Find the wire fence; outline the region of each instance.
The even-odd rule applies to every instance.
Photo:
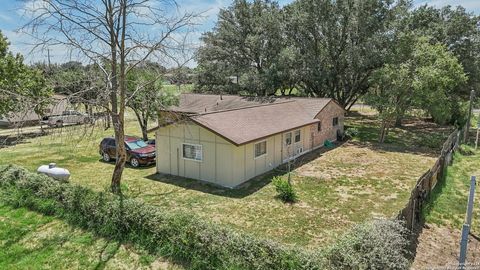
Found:
[[[458,149],[460,141],[461,131],[455,130],[457,131],[452,132],[444,143],[440,154],[434,165],[421,176],[417,181],[415,186],[411,192],[411,195],[409,200],[405,207],[399,213],[398,218],[405,220],[407,227],[413,230],[417,225],[421,224],[421,215],[422,209],[439,180],[445,177],[446,169],[452,162],[454,152]]]

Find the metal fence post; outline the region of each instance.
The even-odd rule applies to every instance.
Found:
[[[462,232],[460,246],[459,265],[459,269],[465,269],[465,264],[467,252],[468,237],[470,230],[473,208],[475,190],[476,182],[476,178],[475,176],[471,176],[470,190],[467,207],[466,217],[465,222],[462,227]]]

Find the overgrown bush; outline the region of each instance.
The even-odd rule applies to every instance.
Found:
[[[375,221],[360,225],[343,237],[329,249],[322,252],[305,250],[298,247],[288,247],[275,242],[257,238],[222,227],[200,219],[196,216],[172,211],[168,211],[131,199],[117,196],[107,192],[95,192],[84,187],[58,182],[46,176],[28,172],[24,169],[14,166],[0,166],[0,199],[15,207],[26,207],[44,214],[57,216],[72,224],[92,231],[101,236],[138,245],[152,253],[178,260],[187,264],[189,269],[313,269],[407,269],[408,263],[406,256],[406,229],[398,221]],[[274,181],[284,185],[285,179]]]
[[[358,129],[353,127],[354,128],[350,128],[346,129],[345,134],[346,137],[349,138],[354,138],[358,136],[359,135],[359,131]]]
[[[408,269],[410,264],[408,257],[409,255],[407,250],[408,244],[408,231],[402,222],[397,220],[374,220],[374,221],[363,223],[353,228],[353,230],[343,236],[331,247],[326,252],[326,258],[328,262],[328,268],[335,269]]]
[[[278,198],[285,202],[291,203],[296,202],[298,198],[296,193],[292,185],[288,181],[288,180],[278,176],[275,176],[272,181],[273,184],[278,194]]]
[[[93,231],[99,235],[136,244],[155,254],[171,258],[187,263],[189,269],[324,269],[321,257],[300,248],[287,247],[272,241],[260,239],[225,228],[203,220],[195,216],[173,211],[165,211],[159,208],[131,199],[114,195],[110,193],[98,192],[79,186],[58,182],[46,176],[28,172],[24,169],[13,166],[0,166],[0,198],[11,205],[18,207],[25,207],[49,215],[55,215],[64,219],[72,225],[79,226]]]

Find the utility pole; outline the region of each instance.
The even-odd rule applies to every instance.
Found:
[[[470,122],[472,111],[473,104],[473,100],[475,95],[475,91],[473,90],[471,90],[470,96],[468,117],[467,120],[464,133],[464,143],[466,143],[468,142],[468,138],[470,126]]]
[[[475,191],[476,183],[476,176],[471,176],[470,190],[467,207],[466,217],[465,222],[462,227],[461,241],[460,244],[459,267],[458,269],[466,269],[465,264],[467,252],[468,236],[469,236],[472,218]]]
[[[477,150],[479,138],[480,128],[480,112],[479,115],[477,119],[477,126],[476,135],[475,146],[475,150]]]

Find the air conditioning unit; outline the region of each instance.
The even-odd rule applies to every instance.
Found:
[[[303,153],[303,147],[299,147],[297,148],[296,149],[295,154],[298,155],[302,153]]]

